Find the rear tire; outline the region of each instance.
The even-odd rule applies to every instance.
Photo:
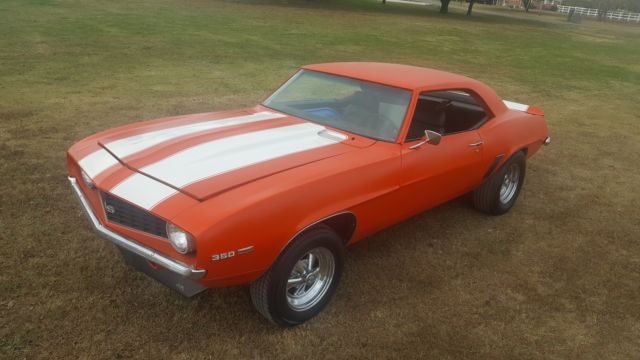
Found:
[[[322,311],[329,302],[337,287],[342,273],[344,258],[344,247],[341,239],[333,230],[325,226],[320,226],[305,233],[288,245],[268,271],[250,285],[250,293],[255,308],[266,318],[273,323],[283,326],[292,326],[300,324],[312,318]]]
[[[514,205],[519,195],[525,177],[526,167],[526,155],[521,151],[515,154],[508,160],[504,164],[500,169],[486,179],[480,187],[473,191],[473,203],[475,208],[488,214],[495,215],[502,215],[511,209]]]

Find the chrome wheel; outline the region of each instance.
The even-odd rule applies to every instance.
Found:
[[[323,247],[317,247],[308,252],[299,259],[294,266],[288,278],[286,289],[286,294],[287,302],[290,308],[295,311],[303,311],[312,307],[320,301],[330,287],[333,280],[335,269],[335,258],[331,251]]]
[[[502,204],[508,204],[513,198],[516,193],[517,189],[519,185],[520,173],[520,166],[516,163],[512,163],[507,169],[503,178],[501,186],[500,191],[499,197]]]

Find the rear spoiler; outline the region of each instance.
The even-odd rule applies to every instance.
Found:
[[[504,103],[509,109],[514,110],[525,112],[529,114],[535,115],[544,116],[544,111],[541,109],[537,107],[519,103],[514,102],[505,100],[503,100]]]

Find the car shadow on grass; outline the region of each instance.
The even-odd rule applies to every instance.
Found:
[[[469,196],[464,196],[420,214],[362,240],[349,248],[342,280],[335,297],[323,314],[311,322],[318,323],[336,316],[340,317],[359,316],[354,308],[366,309],[371,298],[377,303],[385,303],[398,297],[411,296],[414,292],[402,282],[416,280],[434,291],[447,279],[442,276],[442,261],[459,254],[465,231],[482,223],[492,222],[492,218],[473,209]],[[240,315],[254,327],[269,331],[277,328],[267,322],[253,309],[247,285],[227,288],[212,289],[196,296],[192,299],[180,298],[190,307],[194,307],[205,314],[217,314],[210,321],[231,326]],[[386,291],[380,292],[380,283],[385,283]],[[237,330],[247,327],[247,323],[243,323]],[[466,222],[468,226],[459,226]]]

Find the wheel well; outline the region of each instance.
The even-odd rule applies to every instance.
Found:
[[[504,154],[502,154],[498,155],[490,165],[485,173],[483,177],[483,181],[504,165],[509,159],[519,152],[522,152],[525,156],[526,157],[528,152],[528,148],[524,147],[512,153],[508,159],[503,161],[501,160],[504,158]],[[500,164],[500,166],[497,165]]]
[[[328,226],[338,234],[345,244],[350,240],[353,235],[355,231],[356,225],[356,217],[353,213],[349,212],[342,212],[323,219],[309,226],[300,233],[301,234],[322,225]]]

